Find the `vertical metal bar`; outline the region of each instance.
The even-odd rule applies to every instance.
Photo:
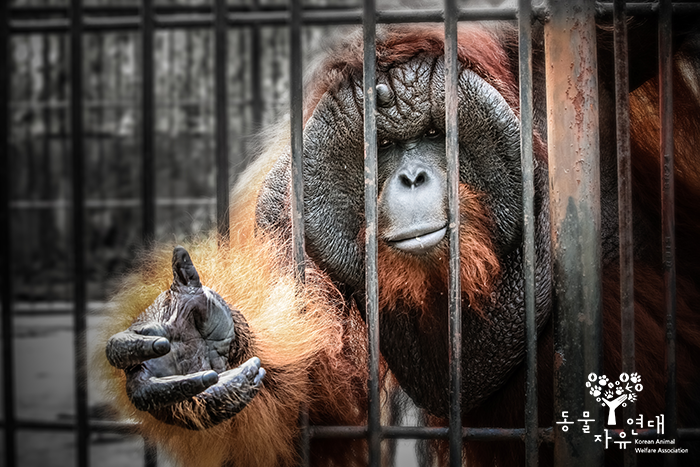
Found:
[[[156,198],[155,153],[154,147],[155,131],[155,105],[154,64],[154,15],[153,0],[144,0],[141,7],[142,38],[141,45],[142,100],[141,104],[142,116],[141,126],[142,160],[142,240],[145,245],[150,245],[155,239]],[[155,444],[144,438],[144,462],[146,467],[155,467],[157,463],[157,452]]]
[[[226,0],[216,0],[215,28],[216,32],[215,42],[216,54],[215,64],[216,122],[216,185],[217,225],[220,242],[227,242],[229,231],[229,173],[228,142],[228,110],[227,75],[228,43],[227,12],[227,5]]]
[[[291,113],[292,183],[293,181],[292,202],[293,253],[296,269],[297,278],[300,282],[304,281],[305,272],[304,263],[304,210],[303,201],[304,197],[303,178],[303,104],[302,71],[301,16],[302,0],[292,0],[290,31],[291,36],[290,83]]]
[[[369,466],[377,467],[381,466],[381,433],[379,387],[379,338],[378,289],[377,258],[378,222],[377,200],[378,190],[377,134],[376,127],[376,8],[375,0],[364,0],[363,8],[363,79],[364,101],[364,173],[366,230],[365,249],[365,258],[366,316],[368,328],[369,350],[369,379],[368,383],[369,395],[368,430],[369,454]]]
[[[445,32],[445,107],[446,149],[448,184],[448,214],[450,251],[449,272],[449,300],[448,304],[449,314],[450,350],[449,358],[450,366],[450,401],[449,426],[450,466],[455,467],[461,466],[463,445],[461,410],[462,376],[462,327],[460,269],[460,241],[459,237],[460,221],[459,190],[459,133],[458,118],[459,100],[458,89],[459,67],[457,56],[457,29],[458,9],[456,0],[445,0],[444,22]]]
[[[526,362],[527,374],[526,378],[525,421],[526,434],[525,438],[526,462],[529,467],[536,467],[538,463],[538,450],[539,446],[538,427],[537,372],[537,334],[535,300],[535,254],[534,175],[533,130],[533,88],[532,65],[532,11],[531,0],[519,0],[519,62],[521,158],[523,190],[523,262],[526,334]]]
[[[72,0],[70,13],[71,25],[71,123],[72,171],[73,244],[74,264],[74,341],[76,406],[77,466],[84,467],[88,465],[89,438],[87,400],[86,319],[86,281],[84,227],[84,183],[83,108],[82,41],[83,37],[82,14],[82,0]]]
[[[15,466],[17,461],[16,446],[15,391],[14,362],[13,309],[12,244],[10,200],[11,196],[10,135],[9,131],[11,70],[9,19],[9,2],[3,2],[0,6],[0,70],[4,70],[0,74],[0,145],[0,218],[0,290],[2,309],[2,350],[3,384],[4,446],[5,466]]]
[[[292,225],[293,255],[295,266],[295,275],[299,284],[305,283],[305,248],[304,215],[303,140],[303,90],[302,69],[303,65],[302,48],[302,26],[301,17],[303,4],[301,0],[293,0],[291,4],[290,29],[290,94],[291,114],[290,118],[291,130],[292,172]],[[301,432],[300,447],[303,466],[308,466],[310,462],[310,436],[308,406],[302,406],[300,416],[300,426]]]
[[[676,304],[675,214],[673,116],[672,82],[673,78],[672,59],[672,5],[670,0],[660,0],[658,37],[659,45],[659,82],[661,133],[660,137],[662,200],[662,242],[665,300],[667,316],[666,325],[666,352],[665,367],[667,379],[666,388],[666,437],[676,438],[677,419],[676,392]],[[677,455],[668,453],[665,457],[665,466],[670,467],[677,465]]]
[[[616,114],[617,165],[618,177],[618,196],[620,296],[622,371],[628,374],[635,372],[635,356],[633,248],[632,187],[630,140],[628,48],[627,39],[627,20],[625,0],[613,0],[614,49],[614,63]],[[625,450],[623,455],[625,467],[636,467],[636,450]],[[628,404],[622,409],[624,421],[635,417],[634,404]]]
[[[154,44],[153,38],[154,32],[154,15],[153,0],[144,0],[141,9],[142,35],[141,49],[142,95],[142,129],[141,133],[142,145],[142,235],[144,244],[148,244],[155,239],[155,220],[156,216],[155,189],[156,180],[155,173],[155,152],[154,148],[155,128]]]
[[[547,94],[550,207],[555,308],[554,313],[554,409],[557,417],[564,411],[579,417],[586,410],[600,423],[601,406],[581,389],[590,372],[600,373],[602,331],[601,308],[599,144],[595,12],[595,2],[591,0],[576,0],[561,2],[552,0],[548,4],[550,15],[545,27],[545,58]],[[554,457],[555,465],[602,465],[602,450],[598,445],[592,446],[589,439],[582,432],[555,430]]]
[[[157,467],[157,446],[153,443],[147,439],[144,439],[144,467]]]
[[[252,112],[253,126],[256,132],[262,127],[263,115],[262,82],[261,57],[261,29],[259,23],[252,24],[251,32],[252,36],[251,41],[251,72],[252,102]],[[259,0],[253,0],[252,9],[256,12],[259,8]]]

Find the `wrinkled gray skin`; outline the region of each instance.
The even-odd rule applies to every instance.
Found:
[[[492,236],[503,271],[485,320],[468,311],[468,303],[463,302],[463,389],[462,408],[465,413],[477,406],[504,384],[524,358],[524,314],[522,264],[522,196],[518,118],[495,89],[472,71],[462,70],[459,81],[460,182],[485,195],[485,203],[496,224]],[[355,82],[343,84],[336,92],[324,95],[306,126],[304,137],[305,228],[307,252],[361,308],[364,304],[364,245],[360,233],[364,226],[362,88],[360,76]],[[385,191],[402,168],[402,161],[411,155],[413,142],[433,163],[436,179],[443,177],[444,163],[437,162],[429,132],[434,129],[444,134],[444,71],[442,57],[418,57],[397,68],[378,72],[378,141],[393,140],[390,149],[379,147],[379,241],[389,241],[386,228],[416,215],[394,215]],[[380,314],[380,348],[393,373],[414,402],[435,415],[448,415],[448,340],[446,293],[435,301],[435,319],[420,322],[415,312]],[[611,33],[605,29],[598,29],[600,164],[601,214],[601,250],[603,266],[618,260],[617,217],[616,141],[612,78]],[[540,333],[547,323],[551,309],[550,229],[546,164],[535,162],[536,321]],[[284,228],[290,224],[289,213],[283,210],[290,186],[290,154],[282,156],[268,177],[258,200],[257,221],[263,229]],[[639,20],[630,28],[630,90],[637,87],[656,74],[657,64],[648,57],[655,52],[656,24]],[[535,24],[533,65],[534,127],[544,142],[547,138],[542,24]],[[635,219],[635,251],[641,254],[648,248],[639,239],[649,238],[647,226]],[[423,213],[437,226],[446,219],[444,202],[437,209],[443,216],[436,219],[434,210]],[[512,72],[517,75],[517,49],[506,46]],[[514,30],[501,30],[506,45],[516,43]],[[424,205],[418,197],[410,203],[403,201],[398,206]]]
[[[258,358],[253,357],[239,365],[250,338],[245,320],[238,310],[231,310],[222,298],[209,288],[202,286],[197,272],[186,250],[177,246],[173,253],[173,282],[170,289],[161,293],[151,306],[143,312],[127,330],[114,335],[108,341],[106,352],[109,363],[125,371],[127,379],[126,388],[129,398],[137,409],[150,412],[153,416],[165,422],[193,429],[212,426],[232,417],[246,406],[258,391],[265,373]],[[204,407],[204,417],[195,419],[186,417],[195,406]],[[182,406],[178,416],[172,410]]]
[[[524,357],[524,313],[521,250],[521,177],[519,143],[519,121],[500,94],[471,70],[462,70],[459,81],[460,180],[478,192],[486,194],[485,203],[495,222],[493,237],[502,266],[502,275],[485,320],[468,311],[463,314],[463,409],[468,411],[501,386]],[[379,236],[398,254],[415,254],[424,258],[444,252],[445,237],[434,247],[411,252],[393,245],[391,230],[410,230],[410,224],[418,219],[428,219],[437,229],[447,223],[444,139],[444,70],[442,57],[418,57],[400,67],[378,75],[379,112],[377,119],[379,149]],[[306,245],[307,253],[361,304],[364,285],[363,237],[359,235],[364,226],[362,95],[360,83],[344,83],[336,93],[324,95],[304,129],[304,180]],[[447,311],[446,298],[437,298],[434,321],[420,322],[415,312],[380,314],[381,351],[402,386],[418,405],[437,415],[446,415],[449,401]],[[537,320],[540,330],[549,316],[550,302],[549,252],[546,247],[549,235],[546,199],[546,167],[538,166],[536,170],[537,222]],[[268,177],[258,205],[258,224],[265,229],[282,227],[289,222],[288,213],[278,209],[289,195],[290,166],[289,155],[281,158]],[[422,191],[403,183],[406,190],[399,195],[397,178],[406,180],[407,160],[418,161],[436,188]],[[425,202],[422,198],[435,198],[435,189],[440,189],[439,201]],[[415,199],[406,201],[407,191],[415,192]],[[425,209],[421,216],[410,209]]]
[[[493,237],[503,271],[485,320],[466,310],[463,319],[463,410],[472,409],[502,385],[524,358],[524,319],[521,265],[521,189],[518,120],[497,92],[474,73],[465,69],[460,75],[460,181],[487,195],[485,202],[495,221]],[[443,58],[417,58],[401,66],[378,74],[378,140],[388,142],[380,146],[379,237],[398,253],[428,257],[445,244],[438,229],[446,221],[444,143],[440,136],[444,133]],[[362,231],[364,223],[362,93],[359,78],[324,96],[306,126],[304,137],[305,220],[307,253],[321,267],[328,272],[346,296],[363,306],[364,272]],[[107,350],[112,364],[127,371],[133,403],[158,415],[174,403],[186,403],[193,397],[207,397],[213,423],[234,415],[244,404],[217,415],[218,402],[240,394],[253,397],[247,388],[259,384],[261,374],[255,363],[235,369],[246,376],[246,383],[233,387],[215,380],[211,373],[199,371],[218,366],[229,338],[234,348],[240,339],[238,321],[234,323],[235,336],[223,331],[223,339],[215,345],[200,336],[196,340],[202,355],[210,355],[187,370],[170,363],[160,367],[152,359],[169,352],[170,336],[159,327],[165,316],[153,312],[143,328],[139,323],[112,338]],[[392,370],[414,401],[435,415],[446,415],[448,403],[448,346],[446,302],[436,300],[435,320],[420,324],[414,312],[380,314],[381,350]],[[601,228],[603,265],[617,258],[617,220],[614,117],[613,113],[611,32],[601,29],[598,35],[601,161]],[[550,264],[546,166],[539,164],[535,174],[537,326],[542,330],[550,314]],[[289,229],[290,156],[285,153],[268,176],[258,201],[257,221],[261,229]],[[654,22],[640,21],[630,32],[630,86],[632,90],[656,74],[656,28]],[[546,142],[545,101],[541,25],[536,24],[534,55],[534,126]],[[635,220],[635,253],[644,254],[649,227]],[[696,31],[697,21],[692,18],[674,18],[674,34],[686,27]],[[412,231],[433,237],[429,243],[416,246],[406,235]],[[517,74],[517,50],[510,50],[512,71]],[[189,358],[189,349],[180,348],[181,359]],[[187,293],[174,284],[171,294]],[[229,323],[222,314],[214,322]],[[153,304],[158,311],[166,301]],[[233,321],[240,315],[232,311]],[[513,35],[507,43],[516,43]]]

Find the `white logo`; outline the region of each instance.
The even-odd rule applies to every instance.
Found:
[[[633,402],[637,400],[637,393],[642,392],[641,376],[635,372],[630,375],[626,373],[621,373],[618,381],[613,383],[606,375],[597,376],[595,373],[589,373],[586,387],[590,388],[590,394],[595,397],[597,402],[601,402],[602,407],[608,405],[609,413],[607,425],[616,425],[616,420],[615,411],[620,406],[626,407],[626,401]]]

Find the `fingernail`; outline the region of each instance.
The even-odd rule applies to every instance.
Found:
[[[205,373],[204,373],[201,378],[202,384],[208,387],[218,382],[218,374],[214,371],[209,371]]]
[[[265,372],[264,368],[260,368],[257,375],[254,380],[254,384],[257,385],[260,383],[265,376],[266,374],[266,370]]]
[[[165,338],[160,338],[153,342],[152,347],[155,353],[159,355],[164,355],[170,351],[170,342]]]

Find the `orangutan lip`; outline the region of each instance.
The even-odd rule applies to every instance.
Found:
[[[405,234],[400,234],[389,240],[389,244],[393,247],[405,252],[417,255],[425,254],[440,242],[446,234],[447,226],[431,231],[413,232]]]

